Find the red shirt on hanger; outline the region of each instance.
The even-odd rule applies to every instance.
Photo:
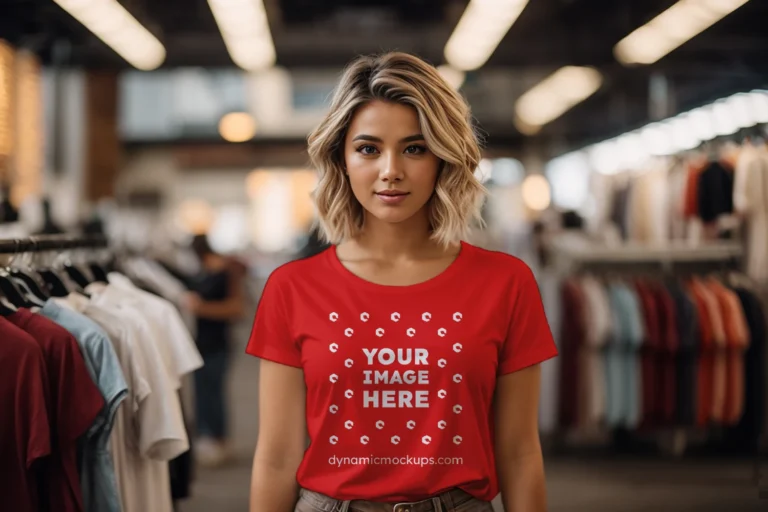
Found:
[[[37,512],[39,508],[39,482],[40,460],[51,453],[50,431],[47,407],[48,379],[42,350],[34,339],[1,316],[0,319],[0,418],[14,418],[14,421],[0,421],[0,497],[2,510],[18,512]]]
[[[51,430],[51,457],[46,461],[42,489],[43,498],[51,505],[48,509],[57,512],[83,512],[81,487],[77,464],[77,440],[86,433],[104,406],[104,399],[91,379],[76,340],[68,331],[45,317],[21,309],[5,318],[33,337],[43,351],[48,378],[50,403],[48,414]]]

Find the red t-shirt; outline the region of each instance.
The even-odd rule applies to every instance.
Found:
[[[77,464],[77,440],[86,433],[104,406],[104,399],[90,377],[77,342],[68,331],[47,318],[21,309],[6,318],[31,336],[39,345],[43,352],[48,378],[50,403],[48,414],[51,430],[51,455],[45,466],[43,489],[43,498],[58,512],[83,512],[81,487]]]
[[[377,501],[417,501],[457,486],[482,500],[491,500],[500,492],[495,468],[493,399],[497,377],[541,362],[557,354],[534,275],[522,261],[504,253],[487,251],[463,242],[459,256],[449,268],[433,279],[411,286],[378,285],[359,278],[340,264],[334,246],[313,257],[285,264],[272,273],[264,289],[246,352],[252,355],[303,369],[307,390],[306,417],[311,443],[298,470],[297,481],[302,487],[340,499],[365,499]]]
[[[43,352],[33,338],[0,316],[0,419],[0,491],[1,509],[17,512],[36,512],[39,508],[39,465],[37,461],[50,453],[50,430],[47,412],[47,398],[48,384]]]

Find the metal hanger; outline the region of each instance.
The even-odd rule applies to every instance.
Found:
[[[61,280],[67,282],[70,293],[78,293],[90,299],[91,295],[85,291],[85,287],[91,282],[71,260],[69,249],[57,254],[51,269],[61,269],[65,275]]]
[[[91,281],[80,268],[76,265],[70,262],[64,264],[64,270],[71,279],[79,286],[84,289],[91,283]]]
[[[44,282],[50,295],[50,296],[60,298],[68,296],[71,292],[70,290],[62,278],[50,264],[40,269],[35,270]],[[38,243],[36,239],[33,239],[34,243]]]
[[[36,278],[37,276],[27,272],[24,267],[31,267],[30,263],[25,262],[21,267],[17,266],[12,266],[13,259],[8,265],[10,274],[16,281],[16,282],[26,293],[31,302],[37,302],[39,306],[43,306],[50,296],[47,292],[42,289]],[[21,253],[27,255],[33,254],[31,252]],[[32,241],[34,246],[36,242]],[[15,260],[16,255],[13,256]]]
[[[95,282],[104,283],[108,283],[108,278],[106,270],[97,262],[95,261],[89,264],[89,268],[94,278]]]
[[[19,310],[12,304],[0,293],[0,316],[9,316]]]
[[[7,268],[0,268],[0,291],[11,304],[17,308],[24,307],[26,308],[38,305],[28,300],[26,292],[12,277]],[[12,256],[11,263],[15,255],[15,251]],[[18,240],[14,241],[18,244]]]

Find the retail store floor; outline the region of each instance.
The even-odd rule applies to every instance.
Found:
[[[550,457],[546,459],[549,512],[751,512],[768,512],[768,495],[760,501],[757,488],[752,483],[753,467],[750,462],[637,460],[601,459],[580,460]],[[198,469],[196,476],[192,498],[179,504],[178,512],[247,512],[251,458],[256,439],[257,420],[258,362],[246,356],[238,356],[235,361],[231,378],[231,402],[238,405],[232,410],[233,432],[237,460],[229,467],[213,471]],[[498,504],[496,511],[503,511]]]

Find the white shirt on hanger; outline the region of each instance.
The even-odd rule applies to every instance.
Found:
[[[184,376],[202,367],[203,363],[202,357],[184,322],[175,306],[166,300],[138,288],[125,276],[112,271],[108,276],[110,285],[92,289],[95,294],[108,303],[128,305],[141,313],[155,332],[158,340],[163,347],[163,356],[175,375],[176,379],[180,381]]]
[[[66,301],[58,302],[87,316],[100,325],[110,337],[129,386],[129,397],[118,410],[110,441],[110,446],[123,512],[173,512],[168,461],[189,450],[189,442],[184,425],[180,403],[173,377],[168,371],[152,334],[141,317],[130,308],[118,305],[107,305],[95,303],[78,294],[71,294]]]
[[[768,289],[768,150],[765,146],[757,147],[748,144],[742,152],[737,163],[734,180],[734,193],[733,198],[735,210],[745,218],[747,226],[746,269],[747,275],[758,282],[762,288]]]

